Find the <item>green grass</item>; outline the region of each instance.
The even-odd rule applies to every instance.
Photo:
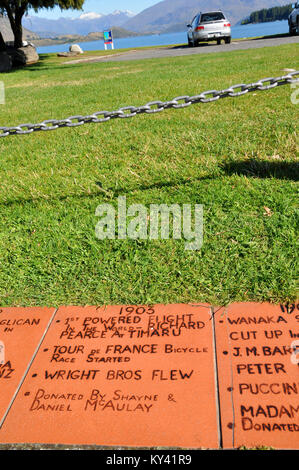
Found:
[[[297,195],[298,165],[298,138],[296,134],[299,107],[291,103],[291,86],[283,86],[269,91],[252,93],[237,99],[226,99],[210,104],[198,104],[182,110],[168,110],[152,116],[144,115],[125,120],[118,119],[99,125],[89,125],[20,137],[9,137],[0,140],[1,181],[0,204],[0,306],[27,305],[136,304],[186,302],[208,302],[216,305],[237,301],[290,301],[296,299],[296,232],[298,228]],[[1,75],[6,87],[6,106],[0,105],[2,126],[91,113],[98,110],[112,110],[129,105],[142,105],[151,100],[167,100],[180,95],[192,95],[208,89],[222,89],[237,83],[249,83],[263,77],[283,75],[282,68],[298,68],[298,49],[295,44],[280,47],[144,61],[81,64],[66,66],[54,55],[44,55],[38,65]],[[204,204],[204,244],[200,251],[189,252],[184,249],[185,241],[112,241],[95,239],[96,207],[105,201],[116,205],[118,195],[126,195],[128,204],[176,203]],[[271,209],[268,216],[265,207]]]

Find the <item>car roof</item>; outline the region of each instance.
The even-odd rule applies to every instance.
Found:
[[[219,10],[215,10],[211,11],[207,11],[201,12],[198,14],[202,14],[215,13],[223,13],[224,15],[223,11]]]

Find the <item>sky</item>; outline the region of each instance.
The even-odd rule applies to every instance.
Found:
[[[84,12],[94,12],[103,14],[107,14],[111,13],[116,10],[127,10],[131,11],[136,14],[149,7],[159,2],[159,0],[92,0],[85,0],[83,11],[69,10],[62,11],[58,8],[51,10],[40,10],[37,14],[33,11],[29,12],[30,16],[36,15],[41,17],[45,17],[51,19],[56,19],[62,16],[67,17],[76,17],[80,16]]]

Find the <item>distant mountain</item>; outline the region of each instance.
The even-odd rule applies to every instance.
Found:
[[[144,32],[152,31],[162,33],[160,32],[180,31],[186,29],[186,24],[190,22],[197,12],[204,11],[222,10],[230,20],[233,25],[246,17],[253,11],[271,7],[285,5],[286,0],[211,0],[208,2],[205,0],[163,0],[151,7],[146,9],[123,24],[122,27],[131,31]]]
[[[103,15],[92,12],[84,13],[79,18],[70,18],[62,17],[56,20],[44,18],[36,16],[30,16],[24,17],[23,26],[38,34],[43,37],[51,37],[64,34],[71,34],[86,35],[92,32],[101,32],[107,28],[123,26],[122,25],[135,15],[127,10],[123,11],[117,10],[108,15]]]
[[[149,8],[136,15],[127,10],[117,10],[108,15],[104,15],[92,12],[83,12],[79,18],[70,18],[62,17],[56,20],[49,19],[36,16],[27,16],[23,18],[24,34],[24,39],[36,39],[38,35],[42,38],[53,38],[64,35],[75,35],[86,36],[91,33],[102,32],[106,29],[114,27],[120,27],[131,32],[144,33],[154,32],[161,33],[182,31],[186,30],[186,24],[190,22],[196,13],[200,11],[215,10],[223,10],[233,25],[239,23],[254,11],[275,6],[282,6],[286,4],[286,0],[211,0],[207,3],[206,0],[163,0]],[[7,19],[0,18],[0,29],[6,40],[12,40],[13,36]]]
[[[92,32],[85,36],[77,35],[58,35],[57,37],[36,39],[34,40],[34,44],[36,47],[49,46],[60,44],[67,44],[67,45],[75,43],[81,43],[95,41],[103,41],[103,32]],[[113,27],[112,30],[114,39],[121,38],[135,37],[140,35],[140,33],[132,32],[126,30],[120,27]]]

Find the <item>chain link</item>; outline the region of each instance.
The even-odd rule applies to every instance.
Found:
[[[78,115],[59,120],[51,119],[35,124],[28,123],[19,125],[14,127],[0,127],[0,138],[3,137],[19,135],[27,135],[37,131],[50,131],[65,127],[71,128],[80,126],[91,123],[102,123],[117,118],[124,119],[131,118],[143,113],[150,114],[155,114],[171,108],[176,109],[180,109],[188,107],[193,104],[202,103],[210,103],[226,97],[239,97],[254,91],[265,91],[283,85],[295,83],[299,83],[299,71],[295,71],[283,76],[274,78],[270,77],[262,79],[254,83],[248,84],[239,84],[231,86],[228,88],[220,91],[216,90],[211,90],[203,92],[198,95],[190,96],[186,95],[177,97],[169,101],[164,102],[158,100],[149,102],[141,107],[129,106],[123,107],[113,111],[100,111],[86,116]]]

